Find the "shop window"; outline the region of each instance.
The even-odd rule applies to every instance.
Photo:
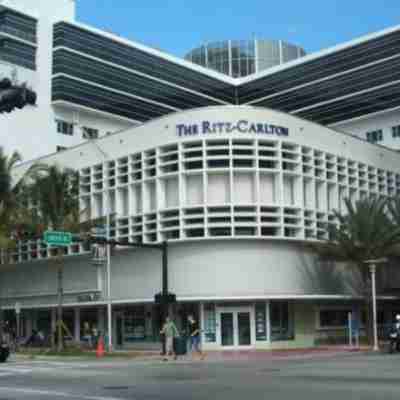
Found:
[[[205,342],[209,343],[213,343],[216,342],[216,321],[215,304],[211,303],[208,303],[204,305],[204,334]]]
[[[74,124],[63,120],[56,120],[57,128],[57,132],[66,135],[70,135],[71,137],[74,133]]]
[[[382,141],[383,139],[383,133],[382,129],[378,129],[380,130],[371,131],[366,133],[366,137],[368,142],[372,143],[376,143]]]
[[[263,303],[257,303],[255,308],[256,336],[256,340],[259,341],[266,341],[267,339],[266,318],[266,305],[263,301]]]
[[[319,311],[319,327],[323,329],[326,328],[345,328],[348,324],[348,315],[351,310],[349,309],[324,309]]]
[[[83,139],[89,140],[93,139],[97,139],[99,136],[99,130],[94,128],[86,127],[82,127],[82,133]]]
[[[125,318],[124,325],[125,323],[124,342],[132,342],[144,340],[146,338],[145,321],[145,307],[144,306],[140,307],[136,307],[125,312]]]
[[[325,309],[321,309],[319,312],[319,329],[347,329],[349,324],[349,312],[355,312],[348,308],[344,308],[340,309],[334,308],[329,308]],[[385,321],[385,315],[384,310],[378,310],[377,315],[377,320],[379,326],[391,321]],[[360,317],[361,318],[360,325],[363,328],[366,324],[366,311],[362,310]]]
[[[291,306],[289,302],[283,301],[272,301],[270,304],[270,314],[271,336],[271,341],[277,341],[294,340],[294,320],[293,311]]]

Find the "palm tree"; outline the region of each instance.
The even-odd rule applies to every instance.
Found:
[[[46,228],[54,230],[77,231],[79,226],[78,173],[70,169],[61,169],[57,166],[53,165],[46,168],[39,168],[33,175],[33,184],[31,187],[30,196],[37,206],[37,212],[43,224]],[[57,249],[58,267],[58,313],[57,324],[58,350],[61,351],[63,347],[62,335],[63,323],[62,313],[63,289],[63,266],[61,258],[61,249]]]
[[[15,164],[22,160],[20,154],[17,152],[13,152],[11,156],[7,156],[1,146],[0,148],[0,248],[5,249],[9,247],[11,243],[10,236],[10,223],[12,216],[11,210],[15,204],[15,191],[13,187],[12,180],[11,171]]]
[[[317,246],[319,252],[322,257],[347,262],[357,271],[361,279],[361,293],[366,302],[367,314],[367,331],[368,339],[371,339],[372,326],[371,309],[372,301],[371,296],[369,271],[365,262],[367,260],[383,258],[397,255],[400,242],[400,224],[395,224],[388,211],[388,200],[380,198],[374,198],[368,197],[352,203],[349,199],[345,199],[346,213],[334,212],[337,223],[327,227],[329,239],[320,246]]]
[[[2,147],[0,147],[0,252],[11,247],[13,242],[11,238],[10,229],[11,217],[12,213],[11,212],[14,204],[14,194],[12,182],[11,171],[15,164],[21,161],[21,157],[19,153],[15,152],[10,156],[6,155]],[[2,337],[3,317],[1,307],[0,308],[0,338]]]

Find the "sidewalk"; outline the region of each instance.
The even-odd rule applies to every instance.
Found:
[[[302,349],[274,350],[249,350],[227,351],[215,351],[206,353],[206,359],[214,361],[252,361],[271,360],[294,359],[303,359],[316,358],[331,357],[337,355],[368,352],[371,348],[367,347],[354,348],[347,346],[326,346],[326,347]]]
[[[326,346],[304,349],[272,350],[235,350],[213,351],[205,352],[206,360],[215,362],[224,361],[248,361],[304,359],[310,359],[321,358],[354,353],[361,353],[371,351],[370,347],[352,348],[348,346]],[[98,360],[111,361],[141,361],[160,361],[164,358],[158,352],[150,351],[116,351],[111,354],[107,354],[103,357],[98,359],[93,352],[80,354],[75,356],[65,355],[25,354],[14,354],[12,358],[16,360],[55,361],[91,361],[95,362]],[[181,360],[193,360],[189,354],[178,358]]]

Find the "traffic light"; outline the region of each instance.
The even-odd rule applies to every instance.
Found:
[[[11,81],[7,78],[0,81],[0,114],[5,112],[9,113],[16,108],[21,109],[28,105],[36,105],[37,96],[35,92],[29,89],[24,85],[12,85]]]

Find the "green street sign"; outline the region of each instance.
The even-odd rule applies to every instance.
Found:
[[[72,241],[72,234],[69,232],[45,231],[44,236],[44,240],[48,245],[57,246],[67,246],[71,245]]]

